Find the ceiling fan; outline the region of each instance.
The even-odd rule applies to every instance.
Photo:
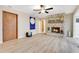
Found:
[[[45,5],[40,5],[40,9],[33,9],[33,11],[39,11],[38,14],[45,13],[49,14],[47,13],[49,13],[48,10],[52,10],[53,8],[52,7],[48,8],[47,9]]]

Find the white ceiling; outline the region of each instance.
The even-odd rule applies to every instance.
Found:
[[[77,6],[78,5],[50,5],[50,7],[53,7],[53,10],[49,10],[48,12],[50,13],[48,14],[43,13],[45,14],[38,14],[38,11],[33,11],[33,9],[34,9],[36,5],[13,5],[9,6],[8,4],[8,7],[13,8],[13,9],[21,11],[26,13],[30,16],[41,18],[46,16],[49,15],[57,14],[62,13],[68,13],[66,14],[70,13],[74,13],[73,12]]]

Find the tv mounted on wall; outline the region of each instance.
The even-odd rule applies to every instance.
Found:
[[[76,18],[76,22],[79,23],[79,18]]]

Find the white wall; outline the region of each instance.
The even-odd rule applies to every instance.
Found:
[[[2,38],[3,40],[2,35],[3,35],[2,32],[2,13],[0,9],[0,43],[2,43]]]
[[[79,6],[75,11],[73,17],[73,37],[75,38],[79,38],[79,23],[76,22],[76,18],[79,18]]]
[[[64,36],[68,36],[68,32],[70,32],[70,36],[74,36],[72,35],[73,33],[73,14],[64,14],[64,25],[63,23],[64,29]]]
[[[18,38],[22,38],[25,37],[25,33],[28,31],[30,31],[29,24],[29,16],[27,14],[20,11],[13,10],[12,8],[4,7],[5,6],[0,6],[0,43],[4,42],[3,41],[3,35],[2,28],[3,30],[2,23],[2,11],[7,11],[13,13],[18,14]],[[38,28],[39,30],[38,26],[39,27],[38,23],[39,24],[37,21],[36,25],[36,29],[32,31],[34,35],[35,34],[38,33]]]
[[[25,37],[26,30],[27,32],[29,29],[29,24],[28,19],[29,21],[29,17],[27,17],[27,15],[20,13],[18,15],[18,37],[20,38]]]

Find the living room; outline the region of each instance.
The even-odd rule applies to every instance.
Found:
[[[58,47],[60,42],[61,43],[61,46],[63,48],[64,47],[63,44],[64,44],[63,42],[65,42],[62,39],[67,39],[67,40],[73,39],[73,40],[70,41],[68,42],[77,41],[76,43],[77,43],[78,46],[78,41],[79,41],[78,39],[79,38],[79,33],[78,30],[79,28],[78,28],[78,25],[79,25],[78,23],[79,22],[78,16],[79,16],[79,6],[78,5],[49,5],[49,6],[45,6],[45,5],[39,5],[37,6],[37,5],[2,5],[0,6],[0,43],[3,44],[3,46],[1,46],[1,49],[0,52],[79,52],[78,50],[78,48],[76,49],[77,51],[75,51],[75,49],[73,49],[73,46],[72,48],[74,51],[70,51],[71,49],[66,49],[65,51],[64,49],[58,49],[58,50],[56,48],[60,48]],[[8,22],[8,20],[7,21],[5,19],[7,19],[8,16],[5,16],[6,15],[6,13],[9,13],[7,15],[9,15],[10,16],[11,14],[14,14],[15,15],[16,14],[16,16],[15,17],[19,20],[16,22],[16,24],[17,25],[15,29],[16,29],[16,35],[14,39],[11,39],[11,37],[13,38],[12,36],[14,36],[15,32],[13,30],[10,32],[10,34],[9,33],[10,30],[7,30],[6,28],[7,28],[7,26],[3,26],[9,24],[9,26],[8,27],[11,26],[12,29],[15,25],[14,25],[15,23],[12,24],[11,21],[10,24],[8,23],[6,24],[5,22]],[[18,50],[18,48],[20,48],[19,46],[17,49],[11,50],[7,48],[11,48],[12,49],[12,48],[16,48],[15,44],[14,43],[21,42],[21,40],[23,40],[24,39],[24,41],[22,43],[17,43],[21,45],[21,47],[24,47],[23,50]],[[32,42],[34,42],[34,47],[31,48],[31,49],[28,50],[29,47],[31,47],[33,45],[33,43],[28,43],[29,42],[32,40]],[[8,36],[7,35],[4,35],[5,33],[4,32],[8,33],[8,35],[11,35],[11,37]],[[28,46],[28,48],[25,47],[25,45],[28,43],[30,46]],[[59,42],[57,43],[57,46],[52,46],[54,43],[56,44],[56,42]],[[28,35],[32,34],[32,37],[26,37]],[[45,49],[45,51],[44,50],[41,50],[41,48],[43,46],[43,47],[46,47],[44,48]],[[45,42],[49,42],[46,44],[47,46],[44,46],[45,45]],[[55,40],[54,41],[52,39],[58,39],[58,41],[57,40],[56,41]],[[39,43],[38,45],[38,47],[36,47],[37,43]],[[12,19],[12,16],[11,17],[9,17],[9,19]],[[14,32],[13,35],[11,35],[13,31]],[[6,48],[2,48],[4,45]],[[68,45],[69,43],[65,45],[68,45],[68,46],[65,47],[68,47],[69,45]],[[39,46],[41,41],[41,46]],[[11,45],[10,44],[12,44],[13,47],[11,47]],[[47,48],[48,46],[51,46],[49,48]],[[34,50],[35,47],[37,50]],[[26,31],[28,34],[26,35]],[[51,49],[55,49],[52,51]],[[4,40],[4,37],[6,37]],[[30,41],[28,40],[31,39]],[[18,17],[16,17],[17,15]],[[31,22],[33,23],[31,24]],[[33,26],[32,24],[34,24]],[[50,39],[50,41],[48,39]],[[61,39],[60,41],[59,39]],[[25,42],[25,44],[23,44]],[[21,44],[23,44],[23,46]],[[49,8],[49,9],[46,9]],[[17,39],[17,40],[14,40]],[[59,50],[62,50],[62,51]],[[42,37],[42,36],[44,36]],[[53,38],[51,39],[51,38]],[[58,38],[60,38],[58,39]],[[7,39],[5,40],[5,39]],[[43,39],[41,40],[41,39]],[[74,39],[76,39],[74,40]],[[46,40],[48,40],[46,41]],[[37,41],[35,42],[35,41]],[[41,9],[40,9],[41,8]],[[42,10],[43,9],[43,10]],[[13,18],[14,19],[14,18]],[[10,24],[11,24],[11,25]],[[4,28],[5,28],[5,29]],[[7,30],[7,31],[6,30]],[[8,32],[7,31],[8,31]],[[25,38],[25,39],[24,38]],[[37,39],[38,38],[38,39]],[[33,39],[33,40],[32,39]],[[43,41],[42,41],[43,40]],[[26,42],[27,41],[27,42]],[[62,42],[62,43],[61,43]],[[67,43],[67,42],[66,42]],[[43,44],[44,44],[44,45]]]

